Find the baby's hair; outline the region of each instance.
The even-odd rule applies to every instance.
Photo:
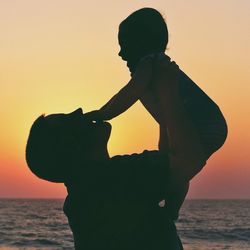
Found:
[[[143,44],[143,46],[153,51],[158,52],[165,52],[168,42],[168,31],[166,23],[163,17],[160,12],[155,9],[151,8],[143,8],[134,12],[130,15],[123,21],[121,23],[119,27],[120,31],[124,32],[128,39],[132,38],[133,40],[135,39]]]

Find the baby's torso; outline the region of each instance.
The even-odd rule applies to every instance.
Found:
[[[227,125],[224,117],[220,109],[216,103],[204,92],[182,71],[181,71],[180,75],[179,90],[186,110],[197,129],[199,134],[205,150],[208,157],[217,150],[223,145],[227,136]]]
[[[184,72],[180,70],[179,87],[179,92],[185,108],[187,112],[194,124],[197,129],[205,149],[206,153],[208,157],[222,146],[226,138],[227,134],[227,125],[222,113],[216,103],[189,78]],[[163,114],[160,114],[160,110],[158,100],[152,93],[150,88],[140,99],[143,105],[159,124],[161,123],[162,117]]]

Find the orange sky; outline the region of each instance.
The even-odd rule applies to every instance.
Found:
[[[64,197],[66,193],[63,185],[49,183],[38,179],[30,173],[25,163],[24,155],[25,145],[30,126],[36,117],[42,113],[69,112],[81,106],[86,111],[98,108],[127,82],[129,75],[126,65],[118,56],[117,32],[119,23],[129,14],[136,9],[147,6],[156,8],[163,13],[167,21],[170,33],[170,41],[167,52],[192,79],[219,104],[227,119],[229,127],[229,135],[225,146],[211,158],[203,171],[193,180],[189,196],[191,198],[250,198],[250,156],[249,152],[250,136],[248,130],[250,126],[250,84],[249,67],[250,47],[249,16],[250,2],[245,0],[233,1],[200,1],[196,0],[167,1],[163,0],[145,1],[128,1],[112,0],[100,1],[56,0],[52,1],[48,0],[39,1],[25,0],[19,1],[9,0],[0,2],[0,27],[1,31],[0,48],[0,98],[1,102],[0,113],[1,117],[0,146],[0,197]],[[112,121],[113,131],[109,145],[110,155],[140,152],[145,149],[156,149],[159,129],[156,124],[139,103],[138,103],[125,114]]]

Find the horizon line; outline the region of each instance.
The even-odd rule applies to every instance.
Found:
[[[65,200],[66,198],[67,197],[63,198],[57,197],[53,198],[49,197],[0,197],[0,200]],[[249,198],[187,198],[184,200],[250,200],[250,196]]]

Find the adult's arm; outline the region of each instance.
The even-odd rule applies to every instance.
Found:
[[[168,132],[166,128],[167,128],[167,125],[165,123],[161,123],[160,125],[159,123],[159,137],[158,148],[160,152],[162,152],[169,153],[170,151],[169,143]]]

